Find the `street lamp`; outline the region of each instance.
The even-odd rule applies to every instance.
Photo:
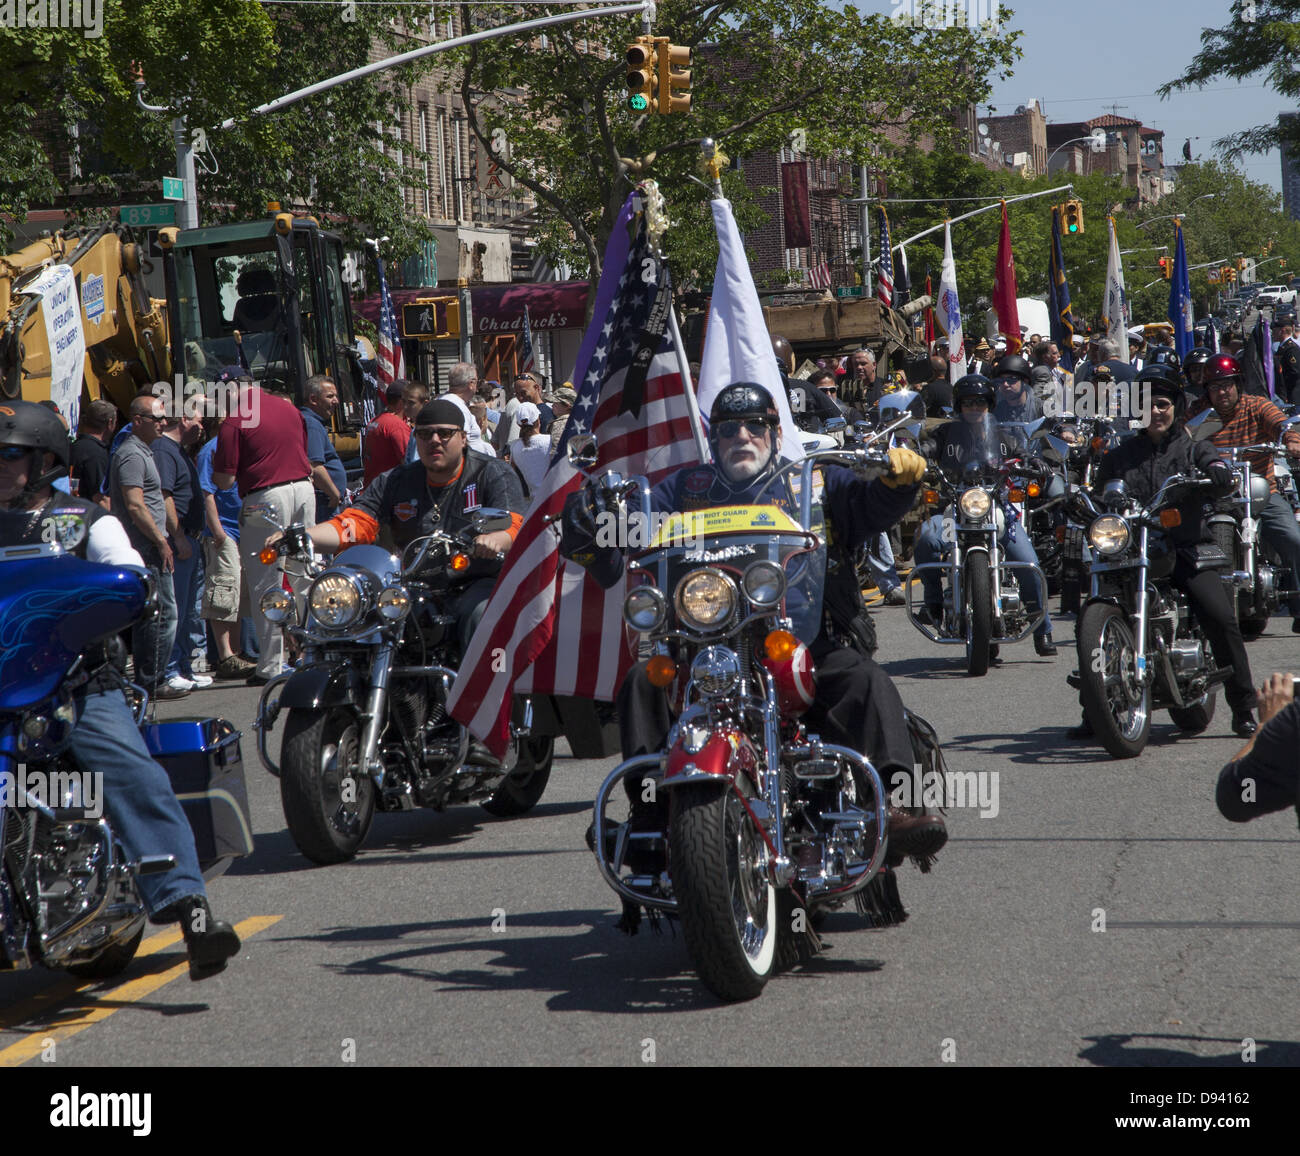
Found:
[[[1136,224],[1136,228],[1141,229],[1150,224],[1165,220],[1174,219],[1182,219],[1187,215],[1186,210],[1182,212],[1160,216]],[[1188,209],[1192,204],[1205,199],[1211,199],[1217,197],[1217,193],[1208,193],[1197,197],[1188,203]]]
[[[1049,155],[1045,167],[1045,171],[1050,173],[1050,162],[1057,153],[1070,144],[1082,142],[1089,142],[1095,145],[1099,137],[1095,133],[1090,135],[1070,139],[1057,146]],[[1104,132],[1101,139],[1104,141]],[[1100,151],[1098,148],[1094,151]]]

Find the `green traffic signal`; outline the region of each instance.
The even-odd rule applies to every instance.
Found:
[[[642,112],[646,111],[648,104],[647,98],[642,93],[636,93],[629,98],[628,103],[630,110],[637,112]]]
[[[1073,234],[1078,232],[1078,227],[1077,223],[1071,222],[1068,226],[1069,232]]]

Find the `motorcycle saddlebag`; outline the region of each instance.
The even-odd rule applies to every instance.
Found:
[[[1231,568],[1231,561],[1217,544],[1210,542],[1200,542],[1191,547],[1193,567],[1195,573],[1212,570],[1227,570]]]
[[[149,724],[143,729],[148,750],[167,773],[173,789],[193,830],[199,862],[206,879],[223,873],[233,858],[252,853],[253,842],[240,743],[240,734],[228,720],[213,718],[184,718]]]

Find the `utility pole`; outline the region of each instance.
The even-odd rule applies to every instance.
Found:
[[[143,98],[145,84],[142,67],[137,65],[133,82],[137,103],[143,110],[158,113],[174,113],[172,122],[176,159],[176,172],[183,185],[183,198],[179,205],[177,225],[182,229],[193,229],[198,227],[198,216],[196,190],[194,154],[185,116],[178,114],[175,105],[154,106],[146,103]]]

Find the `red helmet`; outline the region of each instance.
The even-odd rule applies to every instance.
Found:
[[[1240,379],[1241,375],[1240,363],[1236,357],[1226,354],[1217,354],[1212,356],[1206,361],[1202,380],[1203,386],[1208,386],[1217,381],[1231,378]]]

